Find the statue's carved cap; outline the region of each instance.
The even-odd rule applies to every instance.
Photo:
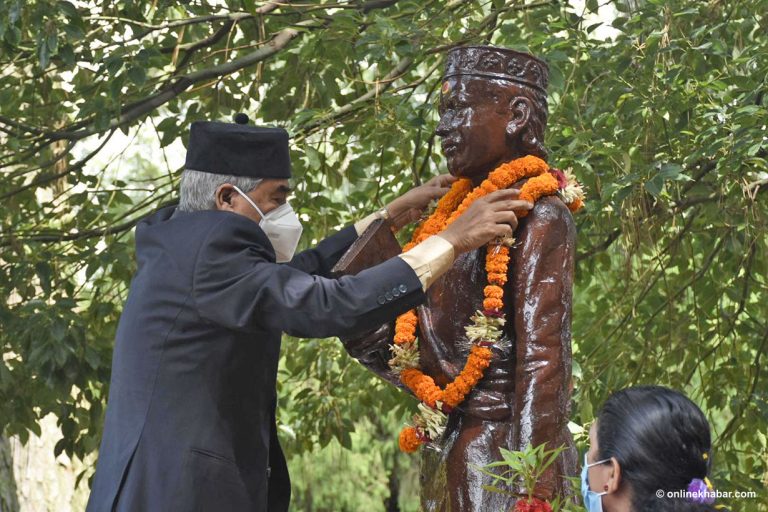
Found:
[[[489,46],[460,46],[449,51],[443,80],[460,75],[492,79],[507,80],[526,86],[533,87],[545,93],[548,83],[548,66],[544,61],[526,53],[504,48]]]

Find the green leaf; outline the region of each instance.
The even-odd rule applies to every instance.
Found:
[[[122,69],[123,63],[123,59],[118,56],[108,58],[105,62],[106,73],[112,77],[116,76],[118,72]]]
[[[50,52],[48,47],[45,41],[41,41],[38,46],[38,55],[39,65],[41,69],[45,69],[49,63]]]
[[[71,18],[78,18],[79,15],[75,6],[69,1],[64,0],[58,2],[58,7],[66,17]]]
[[[305,154],[307,158],[309,168],[315,170],[321,169],[322,161],[322,156],[319,151],[314,148],[310,146],[305,146]]]
[[[48,48],[51,55],[55,55],[58,51],[58,37],[56,32],[54,28],[47,36],[45,43]]]
[[[664,163],[660,169],[659,174],[663,179],[668,180],[676,180],[681,174],[683,170],[682,166],[678,164],[674,163]]]
[[[39,262],[35,264],[36,273],[39,279],[40,285],[45,293],[50,293],[52,288],[51,286],[52,274],[52,270],[49,264],[45,262]]]
[[[58,55],[62,60],[64,64],[67,69],[71,69],[75,65],[76,61],[76,57],[74,53],[73,48],[70,44],[65,44],[58,50]]]
[[[66,322],[59,318],[54,318],[52,323],[51,330],[51,334],[54,340],[58,342],[63,341],[68,331],[68,327]]]
[[[645,189],[654,197],[659,197],[664,186],[664,178],[660,174],[656,174],[652,179],[645,182],[644,185]]]
[[[146,80],[146,72],[143,67],[136,66],[132,66],[126,73],[127,77],[135,84],[139,86],[143,85]]]

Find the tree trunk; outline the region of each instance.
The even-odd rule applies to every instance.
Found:
[[[16,491],[16,486],[13,469],[13,460],[10,445],[4,436],[0,434],[0,512],[19,512],[19,506]]]

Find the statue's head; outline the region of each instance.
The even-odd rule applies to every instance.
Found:
[[[435,133],[442,138],[442,145],[451,175],[475,178],[483,177],[501,163],[526,155],[533,155],[546,159],[543,137],[547,118],[547,101],[546,94],[548,67],[544,62],[528,54],[507,49],[488,46],[457,47],[449,52],[442,84],[440,104],[440,120]]]

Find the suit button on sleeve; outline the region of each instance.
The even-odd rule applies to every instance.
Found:
[[[398,286],[401,293],[405,293],[407,290],[407,289],[406,285],[402,284]]]
[[[386,300],[384,296],[383,295],[379,295],[377,298],[377,300],[378,304],[382,305],[385,304]]]
[[[393,299],[394,298],[392,293],[390,292],[386,292],[385,295],[387,301],[392,301]]]
[[[392,295],[395,297],[399,297],[401,294],[400,290],[397,287],[392,289]]]

